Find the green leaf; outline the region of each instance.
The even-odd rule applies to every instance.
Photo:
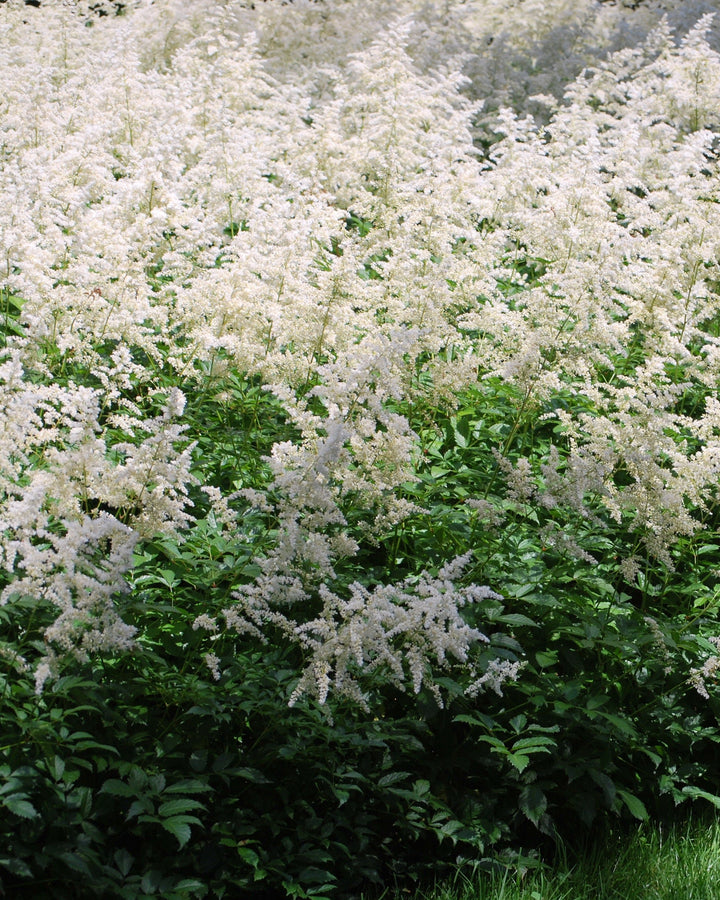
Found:
[[[693,786],[688,785],[682,788],[682,794],[694,800],[697,799],[702,799],[708,801],[717,808],[720,809],[720,797],[716,795]]]
[[[61,758],[56,755],[54,758],[53,763],[49,766],[51,774],[56,781],[60,781],[64,775],[65,769],[65,762]]]
[[[131,869],[134,859],[128,851],[123,849],[116,851],[113,857],[118,869],[123,877],[127,876]]]
[[[0,865],[12,874],[28,880],[33,879],[34,873],[26,863],[21,859],[14,857],[12,858],[0,858]]]
[[[190,767],[194,772],[201,773],[206,769],[207,765],[208,753],[206,749],[201,750],[194,750],[191,754],[189,760]]]
[[[140,886],[143,892],[150,894],[152,894],[156,892],[162,880],[162,873],[157,870],[151,870],[144,875],[141,881]]]
[[[657,768],[662,762],[662,757],[658,754],[648,748],[640,747],[640,752],[644,753],[653,763]]]
[[[100,790],[100,793],[106,793],[114,796],[131,797],[135,797],[138,792],[124,782],[117,779],[108,779],[103,785]]]
[[[524,714],[520,714],[515,716],[510,720],[510,724],[513,729],[516,733],[520,733],[524,729],[527,724],[527,718]]]
[[[252,848],[245,846],[238,846],[237,849],[238,854],[242,860],[255,869],[260,861],[258,854]]]
[[[423,779],[419,779],[413,783],[413,796],[420,798],[429,795],[431,788],[429,781]]]
[[[271,782],[262,772],[256,769],[248,767],[241,767],[232,769],[232,774],[257,784],[270,784]]]
[[[212,771],[216,773],[221,772],[228,768],[228,767],[234,758],[234,753],[225,752],[215,758],[212,765]]]
[[[631,722],[615,714],[601,713],[602,718],[617,728],[617,730],[631,737],[637,737],[637,731]]]
[[[190,810],[207,809],[202,803],[194,799],[182,798],[177,798],[163,803],[158,810],[158,814],[162,817],[170,817],[189,812]]]
[[[27,796],[22,790],[28,776],[32,777],[38,774],[34,769],[29,772],[21,773],[18,769],[10,776],[4,776],[8,779],[0,788],[0,795],[6,794],[24,798]]]
[[[32,819],[37,818],[39,814],[31,802],[24,798],[25,795],[10,795],[4,799],[3,804],[5,808],[21,818]]]
[[[478,725],[487,728],[492,728],[495,726],[495,722],[487,715],[480,713],[473,714],[475,715],[459,714],[453,718],[453,722],[458,722],[470,725]]]
[[[87,750],[98,750],[110,753],[116,756],[120,756],[120,753],[117,748],[88,739],[76,742],[73,748],[78,753]],[[70,739],[76,738],[76,735],[71,735]],[[92,736],[87,735],[87,739]]]
[[[141,814],[152,814],[154,811],[154,804],[150,798],[139,798],[141,799],[134,800],[130,807],[126,816],[126,822]]]
[[[530,583],[523,584],[512,584],[507,586],[503,592],[504,595],[518,599],[524,597],[537,589],[537,585]],[[513,614],[508,614],[508,618],[512,618]],[[504,621],[504,617],[500,617],[499,621]],[[537,624],[529,620],[528,620],[533,625]],[[526,618],[519,614],[521,619]]]
[[[647,810],[642,801],[634,795],[624,790],[618,788],[617,793],[631,814],[637,819],[641,821],[646,821],[649,817]]]
[[[532,784],[525,787],[521,793],[519,799],[519,805],[521,810],[534,825],[538,826],[541,816],[546,812],[548,803],[544,793],[536,784]]]
[[[141,768],[136,765],[133,765],[130,770],[128,776],[128,784],[132,790],[136,793],[143,791],[148,786],[148,776]]]
[[[163,794],[176,794],[178,793],[187,794],[207,792],[214,789],[204,781],[197,779],[187,779],[168,786],[164,789]]]
[[[180,848],[184,847],[190,839],[191,835],[190,824],[201,824],[197,818],[190,816],[181,815],[163,819],[161,823],[166,830],[175,836],[178,841]]]
[[[69,851],[66,851],[59,854],[58,858],[62,860],[70,869],[84,875],[91,877],[91,873],[87,863],[78,853],[74,853]]]
[[[404,780],[409,777],[411,773],[400,771],[398,772],[392,772],[379,779],[378,784],[379,787],[386,787]]]
[[[475,739],[480,742],[488,743],[495,752],[506,753],[507,750],[503,742],[497,738],[489,735],[481,735]]]
[[[602,790],[607,803],[610,807],[614,803],[617,792],[615,784],[609,776],[603,772],[592,769],[589,772],[592,779]]]
[[[601,707],[607,703],[609,699],[607,695],[592,695],[588,700],[586,706],[587,710],[595,710]]]
[[[507,759],[516,770],[520,773],[522,773],[530,762],[529,756],[523,754],[507,753]]]
[[[203,896],[205,896],[207,892],[207,885],[203,882],[197,879],[191,878],[186,878],[176,883],[174,886],[174,891],[201,891]]]
[[[537,622],[522,614],[511,613],[513,614],[504,614],[497,617],[494,622],[520,627],[538,627]]]
[[[308,866],[300,872],[298,877],[301,883],[329,884],[336,880],[336,876],[329,872],[314,866]]]
[[[536,753],[540,752],[549,753],[549,748],[557,745],[553,739],[544,737],[531,737],[520,739],[512,744],[512,751],[524,750],[527,753]]]

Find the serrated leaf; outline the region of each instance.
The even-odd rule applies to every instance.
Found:
[[[196,750],[191,753],[189,760],[190,768],[195,772],[200,773],[206,770],[208,754],[206,750]]]
[[[240,767],[232,769],[232,774],[243,778],[257,784],[268,784],[272,782],[260,771],[256,769],[248,767]]]
[[[518,640],[506,634],[499,632],[495,632],[490,635],[490,640],[492,648],[498,648],[508,650],[515,654],[522,654],[522,646]]]
[[[131,869],[134,859],[130,853],[126,850],[119,850],[115,852],[114,857],[113,857],[119,871],[123,877],[127,876]]]
[[[212,771],[216,773],[221,772],[228,767],[234,758],[234,754],[232,753],[225,752],[215,758],[212,765]]]
[[[428,780],[423,779],[419,779],[413,783],[413,796],[419,798],[427,796],[430,792],[431,786]]]
[[[93,795],[91,787],[76,787],[73,792],[72,797],[76,799],[77,803],[77,808],[85,819],[88,817],[92,808],[93,800]]]
[[[176,816],[162,820],[161,824],[166,830],[175,836],[181,849],[190,841],[191,833],[190,824],[202,824],[195,817],[187,816]]]
[[[193,878],[187,878],[177,882],[174,886],[174,891],[194,891],[207,890],[207,885],[203,882]]]
[[[108,779],[102,786],[99,793],[106,793],[115,796],[130,797],[135,796],[137,792],[127,784],[117,779]]]
[[[608,722],[617,728],[622,733],[631,737],[637,737],[637,731],[631,722],[617,715],[608,713],[601,712],[600,715]]]
[[[59,858],[72,870],[90,877],[91,873],[86,861],[82,857],[75,853],[68,851],[66,851],[59,854]]]
[[[135,793],[139,793],[140,791],[144,790],[148,783],[148,777],[144,771],[137,766],[133,766],[130,770],[128,777],[128,785],[132,788]]]
[[[514,626],[537,627],[537,623],[528,617],[522,614],[510,613],[512,614],[504,614],[497,617],[493,622]]]
[[[401,772],[392,772],[379,779],[378,786],[382,787],[386,787],[406,779],[412,773],[399,771]]]
[[[259,863],[259,856],[254,850],[249,847],[243,846],[238,846],[237,849],[238,854],[243,861],[255,869]]]
[[[594,710],[598,709],[607,703],[610,698],[606,695],[593,695],[587,700],[586,707],[589,710]]]
[[[34,874],[28,865],[22,860],[18,858],[0,858],[0,865],[12,874],[28,880],[33,879]]]
[[[162,873],[157,870],[151,870],[143,876],[140,885],[143,892],[151,894],[156,892],[162,880]]]
[[[329,872],[314,866],[308,866],[300,872],[298,877],[301,883],[307,883],[327,885],[337,880],[336,876]]]
[[[468,442],[466,436],[462,434],[459,430],[455,429],[453,431],[453,436],[457,445],[463,449],[467,448]]]
[[[54,758],[53,763],[49,767],[51,774],[56,781],[60,781],[65,773],[65,763],[57,754]]]
[[[519,799],[519,805],[521,810],[534,825],[538,826],[541,816],[545,813],[548,804],[547,799],[543,791],[536,784],[532,784],[525,787],[521,793]]]
[[[187,798],[179,798],[163,802],[158,810],[158,814],[162,817],[170,817],[186,813],[192,810],[203,809],[207,808],[202,803],[196,800]]]
[[[498,752],[507,752],[503,742],[497,738],[489,735],[479,735],[475,740],[489,744],[492,748],[494,750]]]
[[[191,836],[191,830],[189,825],[183,822],[179,823],[170,820],[163,822],[164,827],[178,840],[179,848],[183,848],[189,841]]]
[[[453,720],[454,723],[462,723],[472,725],[481,725],[483,724],[479,718],[473,715],[465,714],[459,714],[454,717]]]
[[[37,818],[39,814],[31,802],[24,798],[11,795],[5,798],[3,805],[10,811],[21,818],[32,819]]]
[[[550,738],[540,737],[521,738],[513,744],[512,749],[514,751],[522,750],[526,752],[541,752],[550,753],[549,748],[556,746],[556,742]]]
[[[0,797],[4,794],[14,794],[20,797],[23,785],[21,780],[13,777],[9,777],[5,784],[0,787]],[[25,795],[23,792],[22,794],[23,798]]]
[[[682,794],[691,798],[692,799],[704,799],[720,809],[720,797],[718,796],[693,786],[686,786],[682,788]]]
[[[159,794],[163,792],[166,784],[165,776],[161,774],[150,776],[147,780],[148,787],[154,792]],[[130,780],[132,784],[132,778]]]
[[[530,583],[519,584],[517,583],[508,585],[503,592],[503,595],[510,596],[516,599],[524,597],[533,592],[537,589],[537,585]],[[499,620],[503,620],[501,616]],[[511,616],[513,614],[507,614]]]
[[[126,816],[126,822],[141,814],[150,814],[154,812],[154,805],[149,798],[142,798],[133,801]]]
[[[188,779],[170,785],[163,790],[163,794],[179,794],[177,793],[188,794],[212,791],[214,789],[205,782],[199,779]]]
[[[520,773],[522,773],[528,765],[530,761],[529,757],[527,755],[519,753],[507,753],[507,759],[516,770]]]
[[[592,779],[602,790],[606,800],[609,805],[613,805],[617,792],[615,784],[606,773],[594,770],[590,770],[589,773]]]
[[[524,714],[520,714],[515,716],[511,719],[509,723],[515,732],[518,733],[522,732],[525,728],[527,724],[527,718]]]
[[[120,753],[118,749],[109,745],[99,743],[93,740],[82,740],[73,745],[76,752],[81,752],[87,750],[98,750],[107,752],[119,757]]]
[[[641,821],[646,821],[649,817],[647,810],[642,801],[634,795],[622,789],[617,789],[617,794],[621,799],[631,814],[637,819]]]

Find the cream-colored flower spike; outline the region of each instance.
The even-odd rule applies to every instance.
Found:
[[[299,690],[360,689],[346,672],[351,658],[366,666],[381,658],[415,689],[448,654],[462,660],[478,635],[463,629],[457,608],[470,596],[450,585],[413,595],[405,584],[335,596],[333,566],[357,547],[340,510],[349,496],[366,512],[365,531],[372,537],[413,510],[397,491],[412,475],[413,429],[389,404],[427,394],[442,403],[479,378],[500,377],[517,388],[524,414],[535,416],[558,388],[588,395],[597,415],[563,418],[572,453],[564,467],[549,460],[544,494],[520,464],[504,467],[512,486],[538,502],[583,507],[587,493],[601,497],[613,517],[632,514],[649,554],[668,563],[672,543],[699,526],[684,507],[709,501],[718,476],[717,384],[720,377],[720,346],[705,325],[716,312],[720,232],[717,140],[720,76],[714,23],[702,2],[683,3],[661,22],[661,3],[648,2],[635,15],[617,5],[583,2],[401,2],[272,3],[136,0],[124,16],[89,19],[84,4],[45,0],[40,12],[11,0],[0,8],[0,292],[22,298],[22,334],[9,336],[0,364],[0,523],[2,563],[12,578],[2,601],[23,592],[47,601],[59,614],[46,635],[55,652],[85,653],[127,646],[133,638],[116,609],[136,542],[158,532],[176,534],[192,520],[187,498],[191,460],[179,392],[153,402],[153,365],[166,364],[189,379],[231,365],[260,378],[281,400],[302,438],[274,448],[270,462],[279,524],[277,545],[261,562],[262,574],[225,614],[229,625],[254,631],[275,624],[307,649],[311,662]],[[667,368],[678,365],[708,397],[704,411],[692,421],[680,414]],[[93,372],[93,386],[52,384],[47,348]],[[607,383],[596,376],[639,340],[646,360],[629,375]],[[325,598],[324,620],[295,622],[292,606],[310,595]],[[418,631],[423,601],[438,610],[427,636]],[[375,626],[361,619],[357,604],[374,610]],[[39,672],[39,684],[52,670],[52,652]],[[618,469],[628,477],[622,489],[612,481]]]

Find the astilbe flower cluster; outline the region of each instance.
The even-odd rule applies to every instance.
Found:
[[[355,675],[358,670],[370,671],[381,666],[386,678],[403,690],[409,677],[414,692],[418,693],[426,680],[442,706],[440,691],[429,677],[429,662],[442,668],[452,661],[467,662],[472,644],[478,641],[487,642],[488,638],[478,630],[467,625],[459,611],[465,604],[497,595],[485,587],[475,586],[458,589],[455,585],[471,555],[467,554],[442,567],[435,578],[424,572],[417,582],[375,586],[372,591],[357,583],[351,585],[349,599],[343,599],[322,585],[319,593],[323,604],[320,616],[295,627],[295,634],[300,644],[311,652],[312,660],[302,675],[291,699],[291,704],[304,693],[314,694],[323,703],[330,688],[346,694],[363,704],[364,696]]]
[[[50,613],[50,621],[43,633],[48,652],[37,669],[38,686],[50,675],[57,656],[70,654],[82,660],[99,651],[124,651],[133,646],[135,629],[124,623],[115,602],[127,589],[125,578],[133,566],[133,552],[139,538],[183,528],[188,523],[186,484],[190,482],[191,450],[177,421],[185,402],[178,391],[169,396],[159,416],[141,418],[125,412],[116,418],[132,433],[132,442],[119,439],[121,433],[103,424],[100,391],[70,383],[66,386],[37,384],[27,379],[18,356],[14,354],[0,364],[0,531],[0,565],[12,576],[0,594],[0,604],[11,605],[31,598]]]
[[[588,497],[600,498],[612,518],[628,518],[650,554],[669,565],[672,543],[701,525],[688,506],[704,507],[717,483],[719,344],[709,331],[718,271],[717,145],[720,59],[708,42],[715,26],[701,3],[684,3],[683,38],[676,38],[658,3],[645,4],[633,20],[617,4],[534,3],[533,32],[524,27],[530,4],[382,2],[280,4],[135,2],[124,16],[87,21],[86,10],[54,0],[37,16],[11,1],[0,12],[0,192],[0,293],[22,299],[21,331],[6,337],[0,417],[0,525],[3,563],[10,577],[3,600],[26,593],[61,611],[45,635],[59,653],[126,647],[133,637],[116,610],[136,540],[187,525],[191,450],[182,429],[181,395],[166,396],[163,411],[129,399],[134,391],[151,399],[155,365],[190,378],[210,378],[234,367],[258,377],[279,397],[302,437],[274,448],[270,462],[274,480],[267,495],[246,496],[278,515],[277,546],[264,557],[257,582],[240,587],[226,623],[262,635],[269,624],[304,646],[311,660],[298,688],[322,697],[329,682],[358,694],[352,667],[385,663],[397,677],[406,663],[415,688],[424,682],[427,661],[464,660],[477,633],[463,626],[456,608],[483,589],[401,584],[351,589],[349,600],[333,591],[334,563],[358,547],[342,509],[361,509],[369,540],[414,510],[397,489],[411,479],[415,434],[397,405],[423,397],[448,405],[466,387],[493,376],[517,388],[519,415],[537,416],[558,389],[587,396],[593,415],[560,415],[567,441],[538,474],[523,463],[497,463],[523,501],[590,514]],[[92,374],[92,386],[53,383],[51,354]],[[706,398],[701,414],[681,413],[675,369]],[[640,341],[643,359],[612,379],[603,377]],[[314,598],[324,613],[308,622],[292,615]],[[511,101],[536,110],[536,119],[503,105]],[[495,668],[491,686],[518,673]],[[437,605],[428,634],[417,625]]]
[[[687,680],[704,699],[710,699],[710,695],[709,691],[715,689],[720,671],[720,656],[713,652],[705,661],[701,667],[693,668],[690,671],[690,678]],[[716,650],[720,650],[720,637],[710,637],[709,642]]]

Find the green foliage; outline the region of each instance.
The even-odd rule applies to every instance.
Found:
[[[503,601],[487,600],[470,614],[479,624],[494,623],[493,654],[525,660],[519,681],[502,687],[504,697],[482,693],[475,704],[459,695],[453,703],[454,718],[442,725],[453,733],[452,769],[459,797],[473,795],[507,825],[515,839],[536,845],[542,833],[554,841],[593,827],[610,812],[631,819],[672,816],[677,805],[699,798],[716,806],[720,789],[716,763],[718,701],[706,701],[688,684],[689,670],[716,651],[701,635],[712,630],[717,609],[714,562],[717,556],[716,518],[708,516],[708,529],[676,547],[673,567],[648,564],[634,585],[623,578],[617,565],[622,548],[636,544],[631,523],[612,521],[597,498],[588,498],[580,511],[511,496],[499,469],[501,459],[528,458],[538,491],[542,488],[541,466],[558,434],[549,405],[523,421],[525,410],[512,389],[487,381],[461,400],[455,411],[427,410],[418,461],[419,482],[407,490],[427,511],[402,523],[388,539],[392,564],[417,569],[431,559],[473,548],[475,561],[471,577],[500,591]],[[560,408],[585,405],[585,399],[567,394],[552,401]],[[486,506],[468,505],[467,499],[480,497]],[[551,541],[556,534],[572,537],[572,542]]]
[[[2,745],[2,886],[15,897],[34,896],[39,886],[57,898],[253,896],[319,897],[412,876],[453,861],[457,843],[471,856],[490,842],[487,822],[466,816],[460,821],[442,796],[443,759],[433,759],[434,734],[416,700],[388,694],[379,678],[377,705],[367,713],[351,705],[335,705],[331,713],[315,704],[287,707],[300,664],[297,650],[257,646],[227,635],[211,643],[223,675],[216,681],[203,661],[208,633],[192,628],[196,615],[221,611],[234,585],[251,580],[258,571],[254,560],[273,524],[258,512],[244,511],[242,537],[226,535],[200,489],[194,495],[198,520],[180,543],[164,537],[138,547],[132,589],[122,613],[141,635],[135,653],[115,659],[95,659],[78,671],[76,664],[37,697],[31,673],[6,652],[0,727]],[[234,375],[192,393],[188,412],[205,423],[195,456],[205,483],[231,490],[262,483],[268,476],[261,456],[289,431],[276,401],[250,381]],[[2,615],[5,647],[21,648],[40,635],[37,607],[29,601]]]
[[[223,677],[216,683],[200,663],[199,641],[176,594],[177,606],[153,610],[145,627],[152,639],[141,653],[80,675],[66,675],[37,698],[27,677],[4,679],[2,789],[2,884],[13,897],[35,896],[39,886],[58,898],[254,896],[320,897],[335,889],[341,896],[363,884],[378,884],[426,871],[430,857],[450,863],[456,841],[476,849],[483,834],[457,819],[430,786],[439,773],[427,754],[428,728],[417,716],[369,717],[356,708],[336,708],[333,722],[317,705],[287,709],[298,662],[279,650],[235,652],[222,657]]]
[[[2,885],[11,896],[36,896],[39,886],[57,898],[254,896],[324,897],[427,878],[461,865],[472,871],[598,827],[611,814],[629,821],[672,816],[677,804],[718,804],[716,701],[704,701],[687,683],[689,670],[715,650],[701,635],[719,607],[712,574],[718,546],[713,528],[677,546],[675,568],[647,568],[635,586],[618,576],[617,548],[635,538],[590,499],[592,515],[525,502],[509,494],[499,461],[526,456],[537,479],[551,441],[563,439],[551,416],[530,415],[512,388],[490,379],[463,397],[453,411],[416,402],[411,419],[419,435],[415,482],[406,494],[424,508],[387,533],[379,547],[363,539],[357,557],[341,563],[340,582],[413,574],[472,547],[474,559],[468,578],[497,588],[504,598],[483,600],[466,614],[491,636],[473,660],[479,674],[495,659],[524,662],[519,681],[468,697],[469,675],[450,671],[438,680],[447,700],[442,710],[431,696],[408,697],[385,687],[380,670],[369,684],[369,712],[331,699],[326,709],[310,703],[287,707],[302,661],[299,650],[281,642],[263,648],[250,639],[193,628],[197,614],[220,615],[236,585],[250,582],[275,525],[271,514],[249,508],[240,496],[231,503],[242,513],[243,531],[229,536],[203,491],[192,489],[197,520],[180,542],[166,537],[141,543],[123,616],[141,635],[136,652],[118,659],[98,659],[66,673],[38,698],[17,654],[39,637],[43,622],[31,602],[3,614],[2,801]],[[294,436],[280,404],[255,381],[233,371],[220,379],[207,375],[188,395],[187,419],[199,437],[194,459],[199,481],[228,493],[269,483],[266,455],[274,443]],[[591,564],[542,536],[562,530],[598,562]],[[556,397],[542,412],[587,402],[569,394]],[[218,657],[219,681],[202,660],[209,648]],[[485,506],[467,504],[482,495]]]
[[[515,870],[508,868],[491,872],[481,872],[474,877],[459,875],[443,884],[414,893],[416,900],[702,900],[714,896],[717,882],[720,827],[715,817],[684,817],[670,827],[644,824],[639,826],[608,829],[592,843],[563,849],[549,865],[538,865],[529,860]]]
[[[19,321],[23,303],[21,298],[18,297],[7,288],[2,288],[0,291],[0,347],[7,347],[8,339],[12,336],[22,336],[23,329]]]
[[[138,637],[130,653],[54,660],[59,670],[39,695],[28,660],[49,652],[43,637],[56,612],[35,596],[20,596],[0,608],[0,893],[14,897],[98,898],[347,897],[452,873],[502,872],[503,884],[542,854],[608,826],[672,820],[678,808],[720,808],[718,701],[695,690],[712,679],[720,595],[717,586],[720,526],[716,488],[674,493],[669,507],[703,528],[678,530],[659,554],[649,551],[655,523],[631,504],[609,504],[636,482],[627,458],[615,453],[600,476],[584,481],[572,468],[589,437],[581,428],[622,407],[618,393],[645,373],[649,391],[632,399],[665,412],[655,462],[660,473],[673,471],[672,447],[685,462],[713,443],[695,426],[715,397],[699,360],[713,348],[699,328],[683,351],[650,366],[659,341],[624,289],[609,287],[607,326],[628,324],[622,349],[592,346],[583,365],[562,369],[562,355],[583,357],[581,314],[562,293],[558,260],[525,242],[519,218],[497,245],[496,314],[484,322],[471,284],[484,279],[480,240],[501,235],[501,223],[486,219],[462,236],[429,238],[443,207],[412,207],[421,196],[441,198],[444,177],[396,194],[409,211],[373,202],[333,208],[322,241],[301,232],[312,182],[346,178],[315,161],[294,195],[276,202],[312,251],[304,263],[283,251],[289,287],[280,268],[258,273],[263,246],[242,242],[264,232],[274,200],[242,214],[229,203],[216,227],[219,243],[185,254],[184,299],[161,260],[180,230],[162,229],[138,258],[155,307],[129,310],[131,343],[105,332],[117,302],[108,300],[103,327],[72,323],[58,336],[59,309],[49,312],[35,344],[27,343],[22,298],[0,286],[0,349],[12,348],[27,367],[27,384],[104,390],[102,409],[82,440],[103,444],[94,465],[126,459],[175,387],[187,398],[176,443],[195,447],[186,485],[194,519],[185,527],[138,541],[127,594],[111,599]],[[437,692],[404,693],[390,684],[377,652],[367,673],[354,661],[366,708],[330,694],[326,703],[288,703],[311,653],[294,640],[302,626],[267,627],[271,640],[225,628],[237,589],[254,584],[283,530],[296,525],[306,535],[346,533],[357,553],[322,564],[292,548],[308,572],[315,567],[343,599],[352,586],[409,582],[463,554],[472,558],[462,578],[497,592],[463,609],[463,616],[489,639],[472,646],[467,666],[448,665],[434,675]],[[264,289],[270,311],[245,308],[231,324],[210,308],[198,311],[199,326],[177,312],[195,279],[216,303],[232,283],[230,262],[247,254],[254,267],[238,276]],[[406,471],[382,446],[405,421],[414,436],[413,479],[397,488],[403,512],[375,519],[372,470]],[[11,488],[19,498],[33,471],[49,471],[58,452],[82,442],[48,399],[39,440]],[[67,502],[72,524],[109,514],[131,527],[140,498],[163,486],[151,463],[145,483],[123,506],[122,490],[101,503],[98,490]],[[504,332],[535,329],[528,298],[538,295],[550,327],[538,333],[537,358],[522,380],[498,375],[518,348]],[[429,338],[396,378],[390,336],[407,325]],[[273,477],[269,454],[288,444],[308,455],[285,456],[291,493],[310,495],[292,507]],[[298,326],[322,294],[297,295],[326,281],[331,287],[319,336]],[[313,450],[331,444],[331,421],[347,466],[348,489]],[[61,527],[51,517],[25,540],[31,551],[50,551]],[[290,150],[280,142],[261,186],[279,192]],[[3,546],[0,588],[33,566]],[[435,149],[406,165],[415,178],[445,165]],[[341,382],[372,337],[380,339],[365,372]],[[442,383],[442,372],[470,358],[462,389]],[[251,373],[238,366],[247,314],[258,334],[248,341]],[[325,329],[342,331],[349,313],[366,312],[335,345]],[[87,459],[78,452],[72,470],[79,485],[90,479]],[[402,246],[402,232],[428,228],[427,242]],[[306,623],[321,607],[318,591],[304,597]],[[613,199],[606,210],[630,228],[622,202]],[[367,164],[377,157],[368,105]],[[427,320],[410,306],[416,292],[427,302]],[[712,314],[701,325],[716,340],[720,319]],[[466,253],[478,271],[450,267]],[[193,42],[208,58],[219,51],[212,42]],[[633,230],[633,242],[652,237],[650,225]],[[101,288],[92,288],[87,304],[106,303]],[[637,410],[627,405],[625,425],[637,427]],[[716,440],[717,425],[708,414],[705,431]],[[348,273],[333,266],[347,252]],[[493,676],[503,665],[518,678]],[[483,368],[484,348],[498,355]],[[391,133],[409,135],[399,118]],[[258,372],[275,379],[274,395]],[[397,486],[380,486],[383,502]],[[105,544],[89,562],[104,562]],[[150,436],[163,438],[164,419]]]

